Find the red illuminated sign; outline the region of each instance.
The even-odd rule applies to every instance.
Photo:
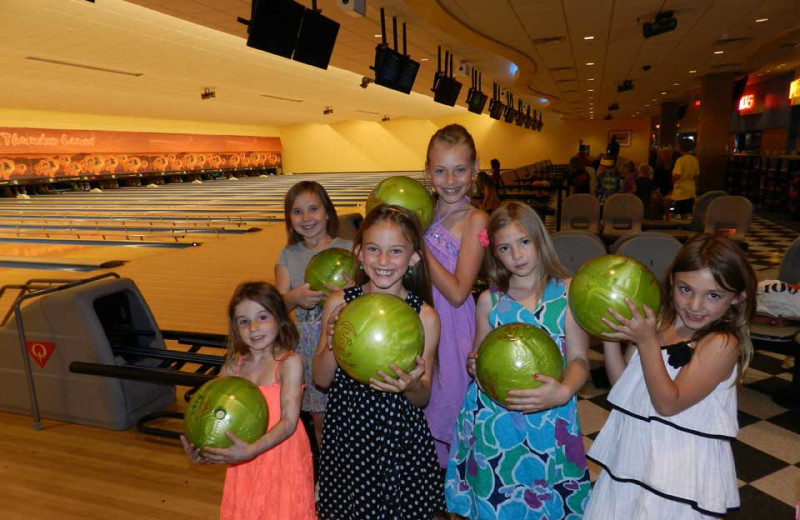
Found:
[[[738,109],[739,111],[748,110],[753,108],[755,103],[754,96],[753,94],[749,94],[741,97],[739,101]]]
[[[27,341],[26,345],[28,353],[36,362],[43,369],[55,348],[55,344],[51,342],[37,341]]]

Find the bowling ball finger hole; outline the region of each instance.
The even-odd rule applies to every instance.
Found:
[[[217,408],[219,409],[215,409],[213,413],[215,418],[219,420],[221,420],[225,418],[227,414],[226,414],[225,410],[221,409]]]

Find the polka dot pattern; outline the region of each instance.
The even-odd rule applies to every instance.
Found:
[[[404,395],[374,390],[354,380],[337,367],[330,391],[324,426],[320,467],[318,513],[319,520],[369,519],[429,520],[435,512],[444,509],[443,485],[431,435],[421,409],[411,404]],[[349,302],[363,294],[359,286],[345,291],[345,301]],[[406,300],[418,313],[422,306],[422,299],[410,293]]]

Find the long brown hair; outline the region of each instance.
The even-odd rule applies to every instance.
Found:
[[[339,223],[335,207],[325,189],[322,185],[315,181],[300,181],[292,186],[286,193],[284,203],[284,216],[287,233],[288,244],[290,245],[302,242],[303,238],[292,226],[291,217],[291,213],[295,200],[303,193],[313,193],[317,195],[321,201],[327,215],[326,232],[332,238],[337,237]]]
[[[510,201],[503,204],[491,214],[488,225],[488,234],[490,241],[489,254],[485,256],[485,267],[487,278],[503,292],[508,291],[511,274],[496,256],[495,251],[495,236],[498,231],[516,222],[529,233],[534,242],[538,255],[538,278],[536,291],[540,292],[552,278],[564,279],[570,276],[559,260],[551,239],[540,217],[530,206],[514,201]]]
[[[405,273],[402,280],[403,287],[417,295],[433,307],[433,300],[430,282],[424,259],[423,240],[418,218],[415,213],[400,206],[380,204],[369,212],[360,226],[353,243],[353,253],[363,248],[363,235],[371,227],[381,222],[391,222],[399,227],[406,238],[412,245],[413,250],[419,255],[420,259],[409,272]],[[360,285],[367,283],[369,279],[364,271],[360,269],[356,272],[356,282]]]
[[[739,381],[752,359],[753,349],[749,331],[749,324],[755,313],[757,280],[752,268],[739,246],[731,240],[722,236],[710,234],[699,234],[687,242],[675,257],[669,275],[666,280],[659,317],[659,328],[663,330],[673,323],[677,314],[674,304],[674,274],[682,272],[688,272],[708,269],[719,286],[728,291],[745,296],[740,300],[734,301],[720,318],[694,334],[692,340],[696,341],[711,333],[723,333],[732,335],[737,339],[740,349],[740,358],[738,370]]]
[[[262,281],[240,283],[236,288],[228,306],[228,314],[229,330],[227,340],[227,351],[226,358],[230,360],[239,355],[245,355],[249,350],[241,337],[236,321],[235,311],[238,304],[246,300],[250,300],[260,305],[275,318],[278,325],[278,332],[273,344],[272,353],[274,358],[283,351],[294,351],[299,341],[299,335],[295,326],[291,320],[286,306],[280,293],[273,285]]]

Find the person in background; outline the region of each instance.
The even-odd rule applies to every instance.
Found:
[[[621,185],[620,193],[636,194],[637,187],[635,182],[636,176],[636,169],[635,164],[631,161],[623,161],[618,168]]]
[[[694,147],[694,142],[689,139],[682,139],[679,143],[680,156],[675,163],[672,173],[673,183],[673,190],[672,194],[673,208],[676,218],[687,218],[692,214],[696,192],[696,180],[700,173],[699,162],[691,153]]]
[[[580,158],[576,156],[571,158],[569,164],[569,176],[568,181],[572,188],[572,193],[590,193],[590,176],[586,169],[586,166]]]
[[[479,208],[489,213],[500,206],[501,202],[498,195],[497,190],[489,175],[486,172],[482,171],[477,174],[476,183],[478,196],[480,200]]]
[[[501,168],[499,160],[493,157],[490,162],[491,168],[492,170],[491,179],[495,186],[498,190],[504,186],[504,182],[501,176],[500,171]]]
[[[643,204],[645,211],[645,218],[649,219],[654,218],[653,213],[653,206],[661,205],[661,197],[657,196],[658,201],[654,204],[653,199],[658,193],[651,178],[653,171],[651,167],[646,163],[642,163],[638,168],[635,180],[636,189],[635,194],[639,197]]]
[[[600,164],[597,175],[597,194],[601,201],[610,196],[618,192],[620,188],[620,180],[619,175],[614,166],[614,160],[606,158],[601,161]]]
[[[669,145],[659,149],[657,153],[657,158],[656,165],[653,176],[653,182],[661,199],[662,207],[658,213],[662,215],[669,211],[670,197],[672,190],[672,168],[673,164],[672,155],[672,149]]]
[[[606,152],[606,157],[616,160],[619,154],[619,148],[620,148],[616,135],[612,135],[607,147]]]

